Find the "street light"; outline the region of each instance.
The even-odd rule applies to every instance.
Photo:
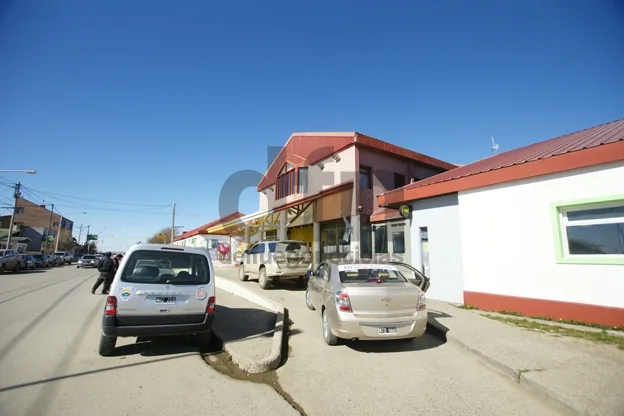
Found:
[[[25,173],[33,175],[36,174],[36,170],[0,170],[0,172],[7,173]]]

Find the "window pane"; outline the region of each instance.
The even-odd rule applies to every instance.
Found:
[[[375,253],[387,253],[388,251],[387,230],[387,226],[378,226],[375,230]]]
[[[393,234],[393,249],[394,253],[405,253],[405,238],[404,231],[394,231]]]
[[[624,223],[613,223],[611,224],[598,224],[582,226],[570,226],[566,227],[568,240],[568,247],[570,255],[613,255],[624,254]]]
[[[369,168],[360,168],[360,188],[363,189],[371,189],[371,172]]]
[[[298,193],[307,193],[308,191],[308,173],[307,168],[300,168],[298,172],[299,176],[298,179],[299,183],[298,184],[299,188]]]
[[[616,218],[624,218],[624,205],[622,206],[603,208],[587,209],[575,211],[567,212],[567,217],[569,221],[592,220],[596,220]]]
[[[370,221],[370,217],[362,215],[361,218],[360,239],[361,249],[360,247],[361,256],[364,258],[371,258],[372,254],[372,231]]]

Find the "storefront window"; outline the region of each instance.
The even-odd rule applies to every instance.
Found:
[[[345,225],[343,220],[334,221],[323,223],[321,225],[321,260],[335,259],[344,258],[350,251],[350,241],[344,240],[343,239],[345,232]]]
[[[393,231],[393,252],[396,253],[404,254],[405,252],[405,235],[404,231]]]
[[[360,256],[363,258],[372,258],[372,230],[369,216],[361,215],[360,240]]]
[[[376,226],[374,231],[375,241],[375,245],[374,249],[375,253],[388,253],[387,229],[386,224],[381,226]]]

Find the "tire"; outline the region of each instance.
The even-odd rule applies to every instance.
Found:
[[[200,333],[196,334],[195,337],[196,343],[198,347],[202,350],[206,350],[210,345],[212,332],[208,331],[209,332]]]
[[[21,264],[19,263],[17,263],[13,271],[16,273],[20,272],[21,268]]]
[[[305,288],[307,285],[307,281],[306,276],[301,276],[298,278],[297,285],[300,288]]]
[[[117,337],[109,337],[101,334],[98,350],[99,355],[104,357],[112,355],[114,353],[117,339]]]
[[[79,269],[81,267],[79,266],[75,266]]]
[[[323,337],[326,344],[332,346],[337,344],[338,342],[338,337],[337,337],[331,333],[331,328],[329,323],[327,319],[327,314],[325,310],[324,310],[322,314],[322,321]]]
[[[4,274],[6,269],[5,264],[1,264],[3,265],[0,265],[0,274]]]
[[[248,280],[248,276],[249,275],[245,274],[244,266],[242,263],[239,268],[239,280],[242,281],[246,281]]]
[[[266,269],[267,268],[264,267],[260,268],[259,273],[258,282],[261,289],[265,290],[268,288],[269,284],[269,280],[267,277],[266,273]]]
[[[310,297],[311,295],[309,289],[307,289],[305,293],[305,301],[306,305],[309,310],[315,310],[314,306],[312,305]]]

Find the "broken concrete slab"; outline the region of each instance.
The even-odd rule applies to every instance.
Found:
[[[250,291],[235,283],[217,277],[216,278],[218,308],[214,328],[215,334],[223,341],[224,347],[241,370],[253,374],[266,372],[276,369],[281,362],[283,342],[285,334],[283,328],[285,320],[285,311],[282,305],[271,301]]]

